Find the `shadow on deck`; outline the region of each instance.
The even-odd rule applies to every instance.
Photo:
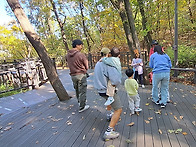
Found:
[[[71,147],[106,147],[112,145],[115,147],[125,147],[129,146],[138,147],[157,147],[161,146],[186,147],[195,147],[196,143],[196,88],[192,86],[189,86],[176,83],[170,83],[170,96],[173,103],[169,103],[166,108],[162,109],[151,101],[151,85],[147,85],[145,89],[139,88],[139,92],[141,99],[141,107],[143,111],[137,115],[130,116],[130,111],[128,108],[128,101],[124,90],[123,85],[119,88],[119,95],[121,98],[123,106],[123,112],[121,116],[121,119],[116,127],[116,131],[120,132],[119,138],[112,140],[106,142],[102,141],[102,136],[108,125],[106,118],[106,111],[104,107],[104,99],[100,97],[92,87],[88,88],[87,96],[88,104],[90,105],[90,109],[82,113],[78,113],[78,104],[76,98],[73,98],[66,102],[59,102],[57,98],[53,98],[37,104],[22,108],[12,113],[0,117],[0,146],[5,147],[24,147],[26,146],[31,147],[41,146],[46,147],[51,146],[62,147],[60,146]],[[130,122],[134,122],[134,126],[128,126]]]

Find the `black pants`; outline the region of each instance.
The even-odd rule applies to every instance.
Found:
[[[137,82],[137,78],[139,80],[139,84],[144,85],[143,76],[143,74],[139,75],[138,76],[138,71],[135,71],[134,78]]]

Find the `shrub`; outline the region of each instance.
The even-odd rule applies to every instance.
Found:
[[[196,62],[196,49],[193,47],[183,45],[179,45],[178,48],[178,67],[185,68],[195,68]],[[166,49],[166,52],[169,56],[171,59],[173,67],[174,65],[174,50],[170,47]]]

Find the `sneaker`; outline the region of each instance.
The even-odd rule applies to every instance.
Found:
[[[104,141],[107,141],[107,139],[114,139],[118,137],[119,135],[119,133],[114,131],[109,131],[111,132],[105,132],[103,137]]]
[[[153,99],[152,102],[153,102],[157,105],[160,105],[159,100],[155,102]]]
[[[89,109],[90,106],[89,105],[85,105],[85,107],[81,108],[80,107],[79,113],[80,113],[88,109]]]
[[[112,97],[108,97],[107,101],[103,104],[106,106],[107,106],[114,102],[114,98]]]
[[[165,108],[166,106],[166,105],[162,103],[161,105],[160,103],[161,107],[161,108]]]
[[[111,114],[107,114],[107,121],[110,122],[113,114],[113,112],[109,113]]]
[[[137,110],[135,107],[135,111],[138,112],[142,111],[142,109],[141,108],[137,108]]]
[[[142,84],[142,88],[145,88],[144,84],[143,86]]]

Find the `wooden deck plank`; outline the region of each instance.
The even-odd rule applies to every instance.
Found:
[[[102,139],[104,133],[109,123],[106,120],[106,110],[104,106],[104,99],[99,96],[92,88],[88,90],[87,98],[90,105],[90,109],[82,113],[78,113],[78,107],[77,100],[74,98],[65,103],[62,103],[55,100],[51,100],[19,110],[14,114],[13,113],[0,117],[0,126],[3,126],[0,135],[0,146],[40,146],[44,147],[53,146],[93,147],[105,147],[112,145],[122,147],[139,147],[146,146],[144,147],[169,146],[182,147],[195,146],[196,142],[196,127],[193,123],[196,119],[196,109],[194,108],[196,100],[195,97],[195,87],[185,85],[176,83],[170,83],[170,94],[171,98],[174,102],[174,104],[170,103],[163,109],[161,109],[161,114],[157,113],[160,107],[151,102],[151,85],[147,85],[145,89],[139,89],[141,100],[141,108],[144,110],[138,115],[130,116],[130,111],[128,108],[128,103],[123,84],[119,89],[119,94],[122,100],[123,108],[123,112],[121,116],[121,120],[116,127],[116,131],[120,132],[119,138],[105,142]],[[174,133],[169,133],[168,130],[176,130],[180,128],[188,134],[186,136],[181,133],[176,134]],[[4,131],[9,122],[15,123],[11,125],[12,129]],[[47,118],[50,116],[55,119],[63,118],[58,121],[51,121],[51,117]],[[131,127],[126,125],[132,122],[136,123]],[[127,144],[126,139],[129,139],[132,143]],[[73,124],[67,125],[68,120]],[[149,120],[147,119],[153,116],[153,119]],[[181,120],[180,116],[185,116]],[[179,121],[174,118],[175,115]],[[150,121],[147,124],[145,120]],[[163,132],[160,134],[159,129]],[[149,103],[149,106],[144,104]]]

